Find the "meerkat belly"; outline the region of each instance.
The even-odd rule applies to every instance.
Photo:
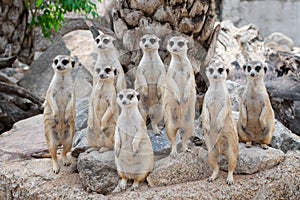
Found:
[[[247,113],[247,130],[255,134],[259,134],[261,133],[261,129],[259,121],[260,114],[261,112],[261,108],[262,108],[258,101],[254,100],[256,99],[251,100],[251,99],[246,103]]]

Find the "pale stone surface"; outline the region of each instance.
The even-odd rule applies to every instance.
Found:
[[[285,156],[284,154],[281,150],[275,149],[270,147],[269,149],[265,150],[260,147],[261,146],[255,145],[254,145],[250,148],[246,148],[244,143],[239,143],[239,151],[237,164],[234,173],[239,174],[253,174],[264,170],[269,169],[277,165],[284,160]],[[227,160],[222,156],[219,162],[220,162],[220,168],[223,170],[227,171],[228,165]]]

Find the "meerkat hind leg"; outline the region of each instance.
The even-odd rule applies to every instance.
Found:
[[[158,124],[163,118],[163,109],[161,105],[157,104],[153,106],[149,109],[149,115],[151,119],[151,125],[155,135],[160,135],[160,129],[158,128]]]
[[[229,150],[227,158],[228,160],[228,173],[226,182],[228,185],[232,185],[234,182],[233,173],[236,166],[237,158],[237,157],[233,152]]]
[[[262,143],[261,146],[262,149],[267,150],[269,148],[267,144]]]
[[[252,141],[246,142],[246,146],[245,144],[246,148],[250,148],[252,146],[252,142],[250,142]]]
[[[208,181],[211,182],[217,178],[218,176],[219,171],[219,167],[217,161],[218,163],[218,154],[217,154],[215,149],[212,149],[211,152],[208,152],[208,159],[209,163],[213,170],[213,171],[212,175],[208,178]]]
[[[127,185],[127,179],[126,178],[122,178],[118,185],[117,186],[114,190],[113,193],[117,193],[121,192],[121,191],[126,189]]]
[[[51,154],[52,160],[52,168],[54,173],[58,174],[59,172],[59,167],[57,159],[57,146],[52,145],[54,146],[49,147],[49,153]]]
[[[185,152],[191,152],[191,150],[188,146],[188,143],[189,139],[192,135],[193,131],[191,127],[193,126],[189,127],[184,130],[183,131],[182,138],[181,136],[182,140],[182,151]]]
[[[171,143],[171,148],[170,157],[175,158],[176,158],[177,154],[177,146],[176,141],[177,129],[171,128],[168,124],[167,127],[167,134]]]
[[[67,157],[67,153],[71,150],[72,144],[72,142],[70,142],[66,144],[63,144],[62,157],[62,161],[64,166],[69,166],[71,163]]]

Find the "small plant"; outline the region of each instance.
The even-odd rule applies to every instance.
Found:
[[[44,37],[50,37],[53,30],[57,31],[61,28],[64,21],[65,21],[64,14],[72,12],[82,14],[84,14],[86,18],[90,14],[93,18],[97,18],[99,16],[96,10],[96,4],[89,0],[24,0],[26,8],[31,12],[32,17],[30,25],[32,27],[36,26],[41,28]],[[102,2],[102,0],[97,1]]]

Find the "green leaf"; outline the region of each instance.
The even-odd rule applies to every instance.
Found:
[[[37,8],[41,6],[43,2],[43,0],[37,0],[35,4],[36,8]]]

